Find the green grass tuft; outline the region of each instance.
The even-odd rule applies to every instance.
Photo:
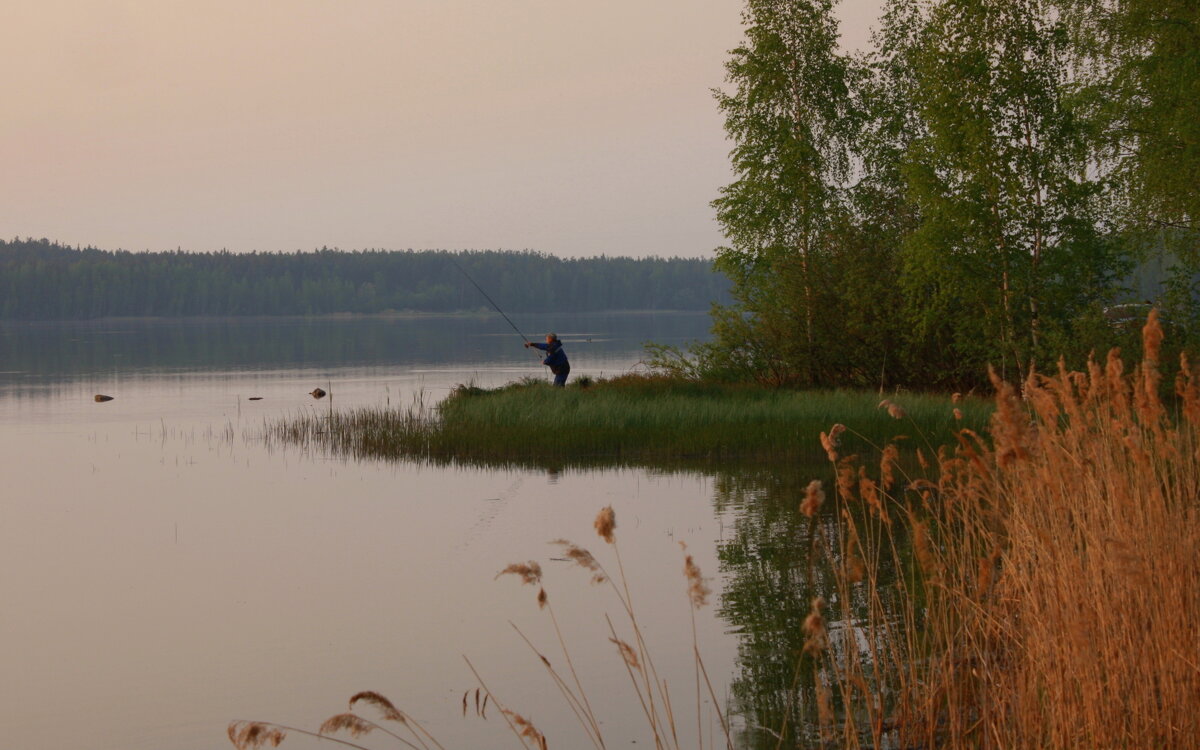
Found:
[[[838,422],[847,426],[839,453],[872,456],[888,441],[900,440],[933,453],[933,446],[952,443],[955,430],[965,427],[981,431],[992,408],[982,399],[968,399],[958,405],[964,417],[959,421],[949,396],[906,394],[888,396],[908,413],[901,420],[890,417],[876,393],[856,391],[789,391],[754,386],[710,384],[659,376],[629,375],[556,389],[543,381],[523,380],[493,390],[461,385],[434,409],[414,406],[404,410],[375,408],[302,416],[269,427],[270,437],[361,457],[400,458],[473,464],[524,464],[554,466],[619,464],[690,465],[792,461],[816,465],[826,460],[818,435]]]

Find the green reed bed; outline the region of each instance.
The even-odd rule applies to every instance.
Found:
[[[825,459],[818,435],[838,422],[854,426],[841,437],[843,450],[870,453],[896,438],[922,448],[947,443],[958,428],[981,429],[991,409],[983,400],[966,399],[956,405],[948,395],[889,394],[885,405],[878,393],[846,391],[789,391],[758,387],[706,384],[655,376],[626,376],[554,389],[544,382],[522,381],[491,390],[462,386],[434,408],[419,402],[402,409],[372,408],[303,415],[269,426],[268,437],[360,457],[399,458],[476,463],[507,462],[574,465],[602,463],[682,462],[686,463],[799,461],[812,464]]]

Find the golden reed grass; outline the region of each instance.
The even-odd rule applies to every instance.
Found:
[[[443,746],[419,723],[395,707],[389,699],[374,691],[362,691],[351,697],[348,703],[349,711],[331,716],[322,723],[316,732],[295,727],[268,722],[239,720],[229,723],[227,734],[231,742],[237,750],[256,750],[267,747],[278,747],[289,734],[297,734],[360,750],[370,750],[361,744],[332,736],[338,733],[345,733],[355,739],[377,731],[388,736],[402,747],[418,750],[445,750]],[[356,704],[360,702],[373,706],[383,721],[396,722],[406,734],[402,735],[377,722],[353,713]]]
[[[624,613],[629,635],[622,639],[613,620],[605,616],[612,643],[629,679],[629,687],[647,723],[648,737],[659,750],[681,750],[685,745],[680,739],[678,715],[666,680],[660,676],[643,633],[622,562],[616,533],[617,523],[614,509],[610,505],[600,510],[592,524],[597,535],[610,547],[617,571],[612,574],[590,550],[564,539],[552,540],[562,557],[590,575],[592,584],[607,584]],[[524,584],[538,587],[538,604],[551,618],[566,669],[562,672],[513,624],[518,634],[541,663],[564,699],[568,710],[574,715],[587,742],[599,750],[606,748],[606,739],[575,665],[549,596],[543,585],[542,569],[536,561],[510,564],[495,576],[514,575]],[[733,744],[730,726],[719,705],[699,650],[694,612],[708,603],[712,589],[682,542],[684,556],[683,573],[692,616],[693,651],[695,672],[695,717],[697,722],[696,747],[704,749],[703,719],[707,700],[721,726],[722,738],[709,740],[710,747],[722,744],[731,749]],[[548,744],[546,737],[524,718],[502,707],[501,711],[513,732],[528,747],[545,749]],[[496,699],[476,673],[485,696]],[[464,694],[463,704],[465,713],[468,700]]]
[[[691,613],[695,675],[695,715],[698,727],[694,746],[680,741],[676,710],[667,684],[655,667],[635,609],[618,550],[615,512],[610,505],[600,510],[593,523],[597,535],[612,548],[618,571],[614,578],[589,550],[563,539],[552,541],[566,560],[590,574],[592,584],[608,584],[624,612],[631,637],[622,639],[611,619],[605,617],[619,659],[630,680],[630,688],[642,709],[654,747],[663,750],[681,750],[686,746],[705,750],[703,723],[706,711],[715,712],[723,736],[709,739],[710,748],[721,744],[732,750],[733,744],[730,725],[722,712],[699,650],[694,611],[708,604],[712,589],[681,541],[684,554],[683,575]],[[304,735],[359,750],[370,750],[354,741],[374,732],[388,735],[393,743],[418,750],[444,750],[443,746],[419,723],[393,705],[386,697],[371,690],[352,695],[348,711],[331,716],[314,731],[275,723],[238,720],[228,726],[228,737],[237,750],[257,750],[280,745],[289,734]],[[586,692],[543,583],[542,565],[533,560],[506,565],[495,577],[514,576],[524,585],[536,586],[538,608],[549,613],[566,668],[562,672],[513,624],[514,629],[542,664],[580,726],[587,743],[600,750],[607,746],[603,731]],[[530,719],[509,707],[491,690],[469,659],[464,660],[479,684],[474,690],[474,717],[486,720],[489,703],[494,706],[511,734],[526,750],[548,750],[549,740]],[[403,734],[353,712],[359,701],[373,707],[383,721],[398,723]],[[462,696],[462,715],[467,717],[472,690]]]
[[[1186,748],[1200,743],[1200,418],[1200,374],[1184,357],[1172,403],[1163,402],[1158,363],[1162,332],[1154,312],[1143,330],[1143,362],[1127,373],[1117,351],[1081,372],[1031,373],[1020,390],[992,376],[998,394],[989,440],[963,429],[954,448],[940,450],[931,478],[903,478],[894,452],[886,454],[880,483],[850,483],[844,459],[832,465],[838,481],[838,525],[818,532],[825,558],[833,567],[838,612],[825,614],[816,602],[805,627],[815,683],[807,693],[823,739],[844,747],[1035,748]],[[836,720],[829,715],[827,685],[841,708]],[[823,624],[836,617],[849,625],[836,631]]]

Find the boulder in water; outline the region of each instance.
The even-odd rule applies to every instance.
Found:
[[[97,394],[93,397],[95,402],[100,403],[110,401],[115,399],[113,397],[106,395],[101,394]]]
[[[318,387],[313,390],[310,395],[315,399],[320,399],[327,395],[326,391]]]

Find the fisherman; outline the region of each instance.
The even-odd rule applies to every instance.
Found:
[[[551,372],[555,375],[554,382],[554,387],[564,387],[570,371],[570,366],[567,356],[563,350],[561,341],[555,333],[548,333],[545,338],[546,344],[525,341],[525,348],[533,347],[545,351],[547,356],[541,362],[550,368]]]

